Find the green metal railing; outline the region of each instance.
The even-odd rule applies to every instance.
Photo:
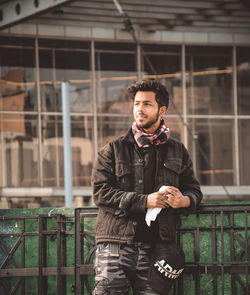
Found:
[[[11,210],[5,213],[2,209],[0,219],[0,294],[79,294],[90,294],[94,284],[93,259],[95,251],[95,237],[94,226],[98,208],[78,208],[69,210],[66,213],[57,208],[55,214],[44,213],[34,214],[34,209],[29,211],[33,215],[23,215],[18,212]],[[177,230],[177,241],[183,248],[186,258],[185,272],[178,280],[172,291],[172,295],[194,295],[250,295],[250,258],[250,204],[240,204],[226,205],[222,204],[202,206],[196,213],[188,216],[182,216],[180,226]]]

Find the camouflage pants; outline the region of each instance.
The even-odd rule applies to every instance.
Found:
[[[96,284],[92,295],[128,295],[131,286],[134,295],[160,295],[153,291],[149,285],[148,280],[149,261],[150,251],[150,245],[139,243],[135,243],[131,245],[121,245],[119,248],[117,245],[109,243],[104,243],[97,246],[94,266],[95,270],[95,276]]]

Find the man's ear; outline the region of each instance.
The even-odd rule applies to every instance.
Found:
[[[165,106],[161,106],[160,109],[160,113],[159,111],[160,115],[161,116],[162,116],[166,113],[167,109],[167,107]]]

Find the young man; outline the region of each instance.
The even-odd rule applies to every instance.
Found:
[[[129,287],[132,287],[134,295],[154,295],[158,294],[149,284],[148,276],[149,272],[149,261],[152,248],[155,244],[162,241],[171,242],[175,240],[175,229],[181,211],[192,211],[198,206],[202,199],[202,195],[198,181],[195,179],[190,158],[183,144],[169,137],[169,131],[164,122],[163,117],[169,105],[169,96],[166,88],[156,80],[144,80],[131,85],[128,89],[128,94],[133,100],[134,104],[133,108],[134,122],[127,134],[109,143],[99,152],[97,161],[92,174],[93,194],[94,202],[99,207],[99,211],[96,224],[96,234],[97,248],[95,262],[95,275],[96,283],[93,295],[109,295],[128,294]],[[151,226],[146,225],[145,216],[148,208],[162,208],[155,221],[151,222]],[[163,186],[167,187],[163,190],[158,190]]]

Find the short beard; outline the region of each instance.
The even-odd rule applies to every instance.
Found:
[[[144,124],[143,123],[141,124],[136,122],[136,123],[139,129],[140,128],[145,129],[149,129],[150,127],[156,123],[159,117],[159,111],[156,115],[156,117],[150,121]]]

